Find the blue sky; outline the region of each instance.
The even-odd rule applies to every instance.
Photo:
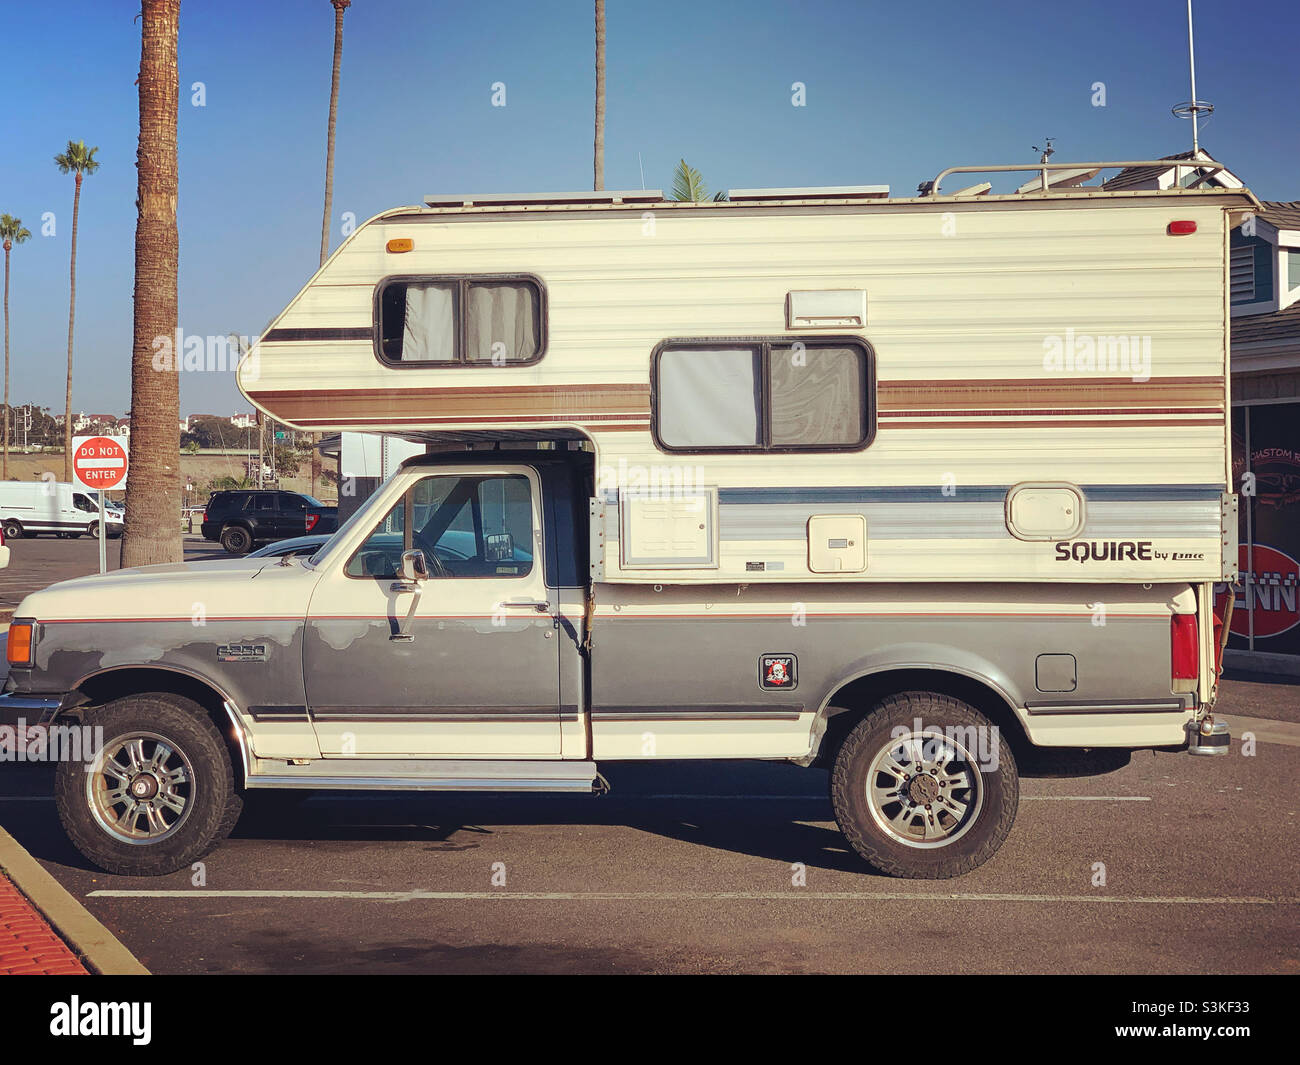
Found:
[[[711,188],[886,183],[900,196],[948,165],[1032,161],[1043,136],[1057,137],[1057,161],[1154,157],[1190,148],[1190,127],[1168,109],[1188,96],[1184,0],[846,2],[608,0],[606,187],[640,188],[639,152],[648,188],[667,188],[678,157],[701,170]],[[335,172],[334,244],[343,211],[362,219],[431,192],[572,190],[591,187],[593,4],[504,0],[468,5],[426,0],[355,0],[347,13]],[[51,162],[71,137],[98,146],[102,167],[82,188],[73,410],[123,412],[129,404],[139,32],[136,0],[66,0],[57,4],[7,4],[8,53],[0,73],[0,210],[19,215],[35,237],[13,251],[11,400],[63,408],[72,181]],[[333,22],[329,0],[183,0],[180,38],[180,321],[186,334],[258,333],[294,294],[317,264]],[[1201,141],[1265,199],[1300,199],[1295,41],[1300,35],[1300,4],[1287,0],[1213,4],[1203,0],[1196,9],[1198,94],[1217,105]],[[248,410],[229,375],[205,374],[182,380],[182,412]],[[493,82],[506,83],[506,107],[491,106]],[[791,85],[806,84],[806,107],[791,106]],[[41,215],[55,212],[56,235],[41,236]],[[191,85],[202,81],[206,106],[191,105]],[[1106,83],[1106,107],[1091,105],[1097,81]]]

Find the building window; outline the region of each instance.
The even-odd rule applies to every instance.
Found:
[[[1230,299],[1232,303],[1252,302],[1255,298],[1255,276],[1254,247],[1250,245],[1230,248]]]
[[[539,280],[529,277],[513,276],[505,277],[410,277],[388,278],[379,285],[375,303],[377,356],[386,364],[402,366],[493,366],[526,364],[537,361],[543,354],[545,343],[544,290]]]
[[[874,385],[872,353],[866,342],[853,338],[664,341],[655,351],[652,370],[652,429],[657,445],[668,451],[830,451],[862,449],[869,443],[874,425]]]

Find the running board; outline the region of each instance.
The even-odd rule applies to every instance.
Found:
[[[244,780],[248,789],[294,789],[384,791],[500,791],[601,793],[608,788],[593,761],[455,760],[386,760],[346,758],[313,760],[304,765],[254,758]]]

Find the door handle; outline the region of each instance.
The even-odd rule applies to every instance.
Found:
[[[531,609],[541,613],[547,613],[550,609],[549,601],[535,600],[516,600],[514,601],[503,601],[497,604],[499,607],[505,609]]]

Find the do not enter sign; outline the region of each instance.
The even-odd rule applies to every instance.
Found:
[[[121,486],[126,479],[128,462],[128,453],[122,443],[108,436],[75,438],[73,450],[73,470],[75,479],[85,488],[97,490],[108,490]]]

